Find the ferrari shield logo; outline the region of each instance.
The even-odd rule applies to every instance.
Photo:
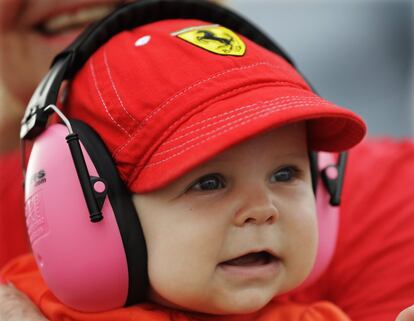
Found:
[[[224,27],[217,25],[208,25],[204,26],[198,26],[184,29],[172,34],[192,44],[214,53],[222,55],[243,56],[246,50],[246,46],[240,37],[239,37],[232,31]]]

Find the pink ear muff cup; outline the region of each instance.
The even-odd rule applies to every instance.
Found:
[[[330,196],[323,183],[319,174],[316,195],[316,203],[318,227],[318,245],[317,254],[313,268],[310,274],[300,287],[300,289],[307,287],[316,281],[326,270],[333,257],[336,245],[337,237],[339,226],[339,206],[330,206]],[[336,161],[333,155],[325,152],[318,152],[318,172],[320,172],[329,165],[336,164]]]
[[[107,196],[102,209],[104,219],[96,224],[90,222],[87,208],[68,146],[65,139],[68,133],[65,126],[57,124],[50,127],[36,139],[30,157],[27,169],[25,185],[26,217],[28,232],[33,252],[41,273],[49,288],[64,304],[82,311],[99,311],[124,306],[128,293],[128,267],[123,243],[113,210]],[[82,146],[89,173],[94,176],[99,176],[88,155]]]

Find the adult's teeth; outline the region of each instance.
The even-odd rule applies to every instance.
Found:
[[[42,27],[46,32],[51,33],[57,33],[60,31],[74,27],[82,26],[89,23],[96,21],[102,18],[111,12],[115,7],[114,5],[109,5],[99,5],[91,7],[83,8],[75,12],[65,13],[53,17],[43,23]]]

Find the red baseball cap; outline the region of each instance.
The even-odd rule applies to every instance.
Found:
[[[351,111],[337,106],[317,96],[294,68],[282,58],[224,27],[199,20],[163,20],[117,34],[93,54],[72,81],[65,109],[69,116],[86,122],[97,131],[111,152],[121,176],[132,192],[141,193],[163,187],[188,171],[234,145],[273,128],[300,121],[306,120],[310,150],[315,150],[339,152],[354,147],[363,137],[367,129],[362,119]]]

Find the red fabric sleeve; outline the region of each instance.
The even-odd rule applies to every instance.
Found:
[[[22,170],[20,164],[20,153],[18,149],[0,156],[0,268],[9,260],[21,254],[29,252],[30,248],[26,231],[24,216],[23,185]]]
[[[61,304],[57,298],[48,290],[46,285],[43,281],[32,255],[28,254],[15,259],[5,266],[1,272],[1,274],[6,281],[11,283],[18,289],[27,294],[30,299],[39,307],[42,312],[48,319],[56,321],[64,320],[83,321],[110,321],[115,320],[138,321],[196,321],[272,321],[277,320],[296,321],[350,321],[346,315],[338,308],[329,302],[319,302],[308,305],[299,304],[287,301],[280,302],[272,301],[265,307],[259,311],[251,314],[228,316],[214,316],[196,313],[189,313],[177,310],[170,309],[154,304],[147,303],[125,308],[121,308],[109,311],[94,313],[83,313],[72,309]]]
[[[402,309],[414,303],[414,149],[414,141],[396,141],[388,139],[366,141],[350,152],[344,189],[338,242],[333,260],[326,274],[311,288],[301,294],[303,300],[327,299],[338,305],[355,321],[392,321]]]

